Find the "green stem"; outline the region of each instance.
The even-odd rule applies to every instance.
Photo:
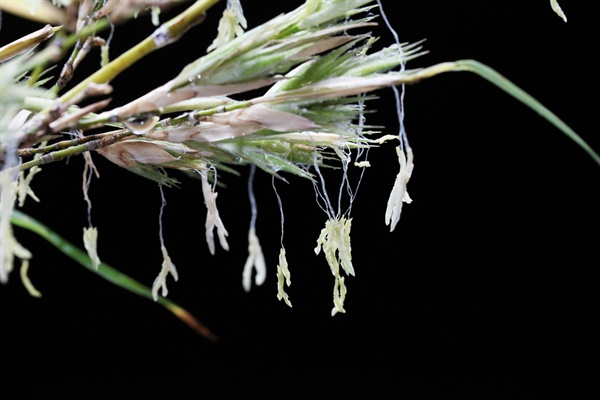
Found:
[[[233,111],[236,110],[250,107],[253,104],[251,100],[247,101],[242,101],[229,104],[226,104],[211,108],[194,112],[193,115],[196,119],[206,116]],[[186,115],[180,117],[174,118],[169,121],[170,125],[176,125],[184,123],[189,121],[189,117]]]
[[[35,233],[49,242],[59,250],[89,270],[96,273],[103,278],[113,284],[138,295],[152,300],[152,293],[150,289],[141,283],[102,262],[96,271],[91,260],[87,254],[35,219],[17,210],[14,209],[11,221],[14,225],[26,229]],[[159,295],[157,302],[163,306],[188,326],[204,337],[212,341],[216,341],[217,337],[205,326],[201,323],[189,312],[174,302]]]
[[[36,154],[42,154],[64,149],[102,139],[112,135],[125,133],[125,131],[121,132],[110,132],[92,135],[81,137],[74,139],[57,142],[50,145],[39,147],[33,147],[21,149],[18,150],[17,153],[20,157],[27,157],[32,156]],[[126,136],[131,135],[128,131]],[[122,136],[118,138],[126,137]]]
[[[113,133],[108,136],[103,136],[100,138],[86,143],[80,144],[55,151],[19,165],[18,170],[23,171],[33,167],[46,164],[64,159],[70,156],[77,155],[89,151],[108,146],[126,137],[134,135],[131,131],[122,131],[117,133]]]
[[[84,39],[90,36],[94,35],[110,26],[110,22],[107,18],[103,18],[98,20],[91,24],[87,25],[81,29],[77,34],[73,34],[66,38],[62,44],[62,49],[66,51],[68,49],[75,45],[79,39]]]

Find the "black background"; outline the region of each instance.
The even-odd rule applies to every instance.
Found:
[[[50,398],[130,398],[134,396],[181,398],[218,398],[236,394],[291,398],[324,396],[423,399],[536,399],[557,391],[576,399],[591,382],[592,371],[585,365],[597,356],[597,296],[593,273],[598,266],[599,185],[600,169],[579,147],[529,109],[480,78],[468,73],[451,73],[406,88],[405,123],[415,156],[415,168],[409,188],[413,203],[404,207],[402,219],[392,234],[384,223],[385,206],[398,168],[393,145],[374,150],[353,207],[352,242],[356,277],[348,278],[347,314],[331,317],[333,279],[322,256],[314,256],[313,249],[326,216],[315,203],[312,185],[296,177],[276,184],[285,212],[285,243],[292,276],[291,309],[276,299],[275,267],[279,250],[280,216],[270,176],[260,172],[255,180],[259,211],[257,229],[269,268],[267,283],[246,294],[241,285],[250,214],[246,191],[247,168],[240,168],[241,177],[222,175],[218,205],[229,234],[230,251],[209,255],[204,239],[204,207],[199,182],[182,177],[182,188],[165,190],[164,237],[181,280],[169,283],[169,298],[187,308],[220,337],[216,344],[204,340],[156,304],[117,288],[79,266],[40,239],[17,229],[17,236],[34,254],[29,275],[44,297],[30,298],[15,271],[0,289],[0,340],[4,387],[16,391],[2,398],[22,398],[18,393]],[[587,4],[562,1],[568,24],[553,13],[547,1],[383,1],[383,5],[402,41],[424,40],[430,53],[408,64],[415,67],[470,57],[490,65],[547,105],[599,151],[596,17]],[[99,250],[102,260],[150,286],[161,266],[158,236],[159,192],[156,185],[94,156],[102,178],[91,183],[92,219],[100,231]],[[87,222],[87,210],[81,192],[81,159],[46,166],[32,185],[42,203],[28,203],[24,209],[72,241],[81,244],[81,231]],[[145,59],[114,81],[114,107],[170,79],[187,63],[202,55],[215,34],[221,5],[180,42]],[[114,57],[154,31],[147,17],[116,29],[112,49]],[[367,122],[387,126],[386,133],[398,132],[392,90],[382,90]],[[251,27],[302,2],[246,1],[242,2]],[[38,27],[3,14],[0,45]],[[79,70],[76,79],[98,66],[95,52]],[[392,35],[380,26],[381,45],[392,43]],[[335,193],[339,175],[330,174],[330,190]]]

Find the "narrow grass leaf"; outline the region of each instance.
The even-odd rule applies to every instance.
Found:
[[[49,242],[59,250],[84,267],[91,271],[96,273],[101,277],[115,285],[143,297],[153,300],[151,289],[130,277],[102,262],[96,271],[90,258],[85,252],[66,240],[43,224],[21,211],[15,210],[12,216],[11,222],[16,226],[26,229],[35,233]],[[191,313],[180,306],[176,303],[161,296],[158,296],[157,302],[163,306],[200,335],[212,341],[216,341],[217,337],[204,325],[194,317]]]

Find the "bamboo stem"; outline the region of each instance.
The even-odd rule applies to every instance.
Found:
[[[82,137],[70,140],[61,141],[50,145],[36,148],[32,147],[28,148],[20,149],[17,152],[18,156],[25,157],[32,156],[36,154],[42,154],[64,149],[97,140],[102,139],[108,136],[113,135],[117,133],[123,133],[127,131],[123,130],[122,132],[111,132],[92,135]]]
[[[121,131],[95,140],[69,147],[49,153],[30,161],[21,164],[18,168],[21,172],[32,167],[46,164],[64,159],[70,156],[77,155],[87,151],[91,151],[111,145],[124,138],[134,135],[131,131]]]
[[[129,67],[153,51],[172,43],[176,41],[189,29],[193,26],[201,22],[206,11],[220,0],[199,0],[177,16],[163,24],[151,35],[135,46],[90,76],[59,98],[59,102],[66,102],[86,88],[89,83],[108,83]]]

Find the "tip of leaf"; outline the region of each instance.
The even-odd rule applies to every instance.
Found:
[[[180,307],[173,304],[165,304],[165,307],[184,323],[191,328],[197,333],[212,342],[218,342],[218,336],[216,335],[208,328],[199,321],[190,313],[184,309]]]

